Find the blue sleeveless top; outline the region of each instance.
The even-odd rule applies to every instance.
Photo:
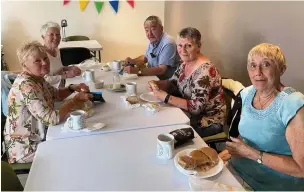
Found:
[[[239,125],[239,131],[245,143],[258,150],[270,153],[285,155],[292,155],[291,150],[285,136],[286,129],[289,122],[296,114],[299,109],[304,106],[304,95],[299,92],[296,92],[293,88],[289,87],[279,93],[268,107],[262,110],[255,109],[252,105],[256,90],[252,85],[242,90],[241,95],[243,104],[241,118]],[[230,162],[241,177],[255,190],[263,191],[276,190],[304,190],[304,179],[295,177],[279,172],[268,167],[253,160],[245,158],[238,158],[234,157]]]

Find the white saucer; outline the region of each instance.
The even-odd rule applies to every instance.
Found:
[[[152,103],[159,103],[163,101],[161,101],[154,96],[153,93],[154,92],[147,92],[149,93],[144,93],[140,95],[140,98],[145,101]]]

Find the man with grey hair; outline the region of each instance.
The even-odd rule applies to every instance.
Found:
[[[146,35],[150,42],[146,51],[145,55],[142,55],[136,58],[132,59],[130,57],[126,58],[125,63],[127,65],[124,69],[124,72],[141,75],[151,76],[154,75],[158,76],[162,80],[169,79],[173,74],[180,63],[180,58],[177,52],[177,47],[175,42],[173,38],[167,34],[163,32],[163,28],[161,20],[156,16],[149,16],[144,23],[144,27]],[[146,63],[148,63],[148,68],[141,68]],[[137,65],[134,67],[130,64]]]

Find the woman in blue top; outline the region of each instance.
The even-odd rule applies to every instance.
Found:
[[[231,138],[232,142],[227,142],[226,146],[231,158],[230,164],[242,178],[252,189],[265,191],[272,190],[304,190],[304,95],[290,87],[285,86],[280,82],[280,77],[286,70],[285,58],[279,47],[271,44],[263,43],[255,47],[249,52],[247,68],[252,85],[242,90],[241,95],[243,104],[241,118],[239,125],[240,138]]]

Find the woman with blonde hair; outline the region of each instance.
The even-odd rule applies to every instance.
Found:
[[[278,46],[266,43],[262,43],[252,48],[248,55],[248,60],[247,69],[252,85],[246,88],[241,91],[242,103],[242,112],[239,127],[240,136],[237,138],[231,138],[232,142],[226,142],[226,148],[228,149],[220,154],[223,158],[231,157],[229,164],[252,189],[261,191],[280,190],[304,190],[304,95],[291,87],[283,85],[280,78],[284,73],[286,69],[286,64],[285,57],[281,50]]]
[[[7,119],[4,132],[5,147],[7,151],[9,163],[27,163],[32,161],[38,144],[44,139],[45,133],[45,127],[49,125],[55,125],[63,121],[70,112],[78,106],[77,103],[89,100],[92,96],[88,94],[89,88],[84,84],[70,85],[66,88],[58,89],[50,85],[43,77],[50,72],[50,62],[45,49],[46,48],[39,43],[34,41],[26,44],[19,48],[17,52],[18,59],[22,66],[22,72],[18,75],[9,92],[8,99],[8,106],[9,106]],[[55,101],[60,101],[66,98],[75,91],[79,92],[69,101],[64,103],[57,111],[54,107]]]

